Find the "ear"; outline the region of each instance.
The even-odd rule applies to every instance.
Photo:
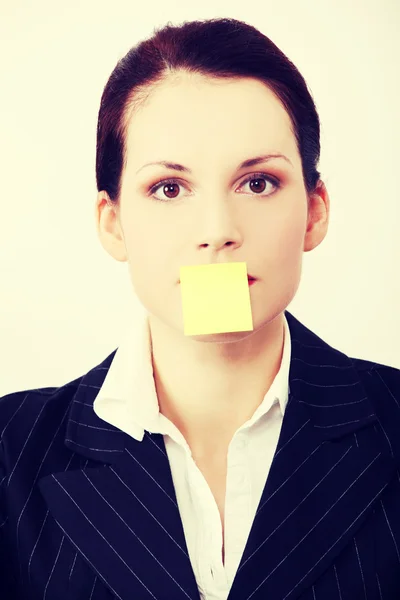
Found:
[[[127,262],[127,254],[122,230],[119,217],[119,209],[118,205],[110,200],[106,192],[103,191],[98,194],[95,205],[95,216],[98,235],[103,248],[116,260],[120,262]]]
[[[315,191],[310,194],[309,203],[307,227],[304,242],[304,253],[312,250],[320,244],[326,236],[328,228],[330,211],[330,199],[325,185],[320,179],[316,187]]]

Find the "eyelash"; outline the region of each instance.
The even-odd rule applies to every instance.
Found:
[[[160,202],[172,202],[178,198],[167,199],[163,200],[155,197],[155,193],[163,186],[170,184],[177,183],[180,185],[182,185],[178,179],[172,178],[160,181],[153,185],[148,189],[148,195],[152,197],[153,200]],[[281,182],[276,178],[262,172],[254,173],[249,176],[243,181],[241,185],[244,185],[253,179],[266,179],[270,183],[274,185],[276,189],[272,192],[266,195],[269,196],[276,192],[281,186]],[[265,197],[265,194],[255,194],[249,194],[255,196]]]

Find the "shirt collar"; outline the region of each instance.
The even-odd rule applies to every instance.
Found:
[[[171,423],[164,415],[160,414],[153,374],[151,347],[151,338],[147,312],[142,310],[136,315],[130,319],[124,335],[93,405],[93,409],[98,416],[109,423],[128,433],[133,437],[141,441],[145,430],[155,433],[169,433]],[[284,314],[284,347],[280,368],[267,393],[246,426],[250,426],[271,408],[272,404],[278,403],[283,417],[288,399],[289,385],[288,386],[291,351],[291,336],[286,317]]]

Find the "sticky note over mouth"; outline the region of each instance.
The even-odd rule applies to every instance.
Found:
[[[184,335],[196,335],[253,330],[253,323],[247,273],[246,262],[231,263],[189,266],[181,266],[180,271],[180,276],[184,326]]]

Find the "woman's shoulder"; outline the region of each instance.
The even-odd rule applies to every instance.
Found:
[[[389,365],[358,359],[351,359],[361,381],[375,413],[377,417],[379,426],[386,432],[385,436],[388,441],[391,440],[392,446],[394,442],[398,449],[397,451],[400,459],[400,445],[397,441],[400,434],[400,369]]]
[[[371,378],[386,382],[389,386],[393,386],[400,394],[400,369],[390,365],[357,358],[349,357],[354,367],[362,379]]]
[[[0,441],[3,442],[8,439],[20,439],[29,434],[29,428],[33,428],[34,424],[40,424],[40,420],[48,422],[49,420],[54,422],[57,413],[63,410],[70,403],[82,377],[58,387],[46,387],[26,389],[9,393],[0,397]],[[40,429],[35,428],[38,432]]]
[[[0,397],[0,443],[12,446],[15,452],[18,443],[25,442],[28,436],[37,438],[41,436],[48,436],[65,418],[79,388],[99,387],[104,379],[116,352],[114,349],[102,362],[76,378],[57,387],[45,387],[26,389],[9,393]]]

